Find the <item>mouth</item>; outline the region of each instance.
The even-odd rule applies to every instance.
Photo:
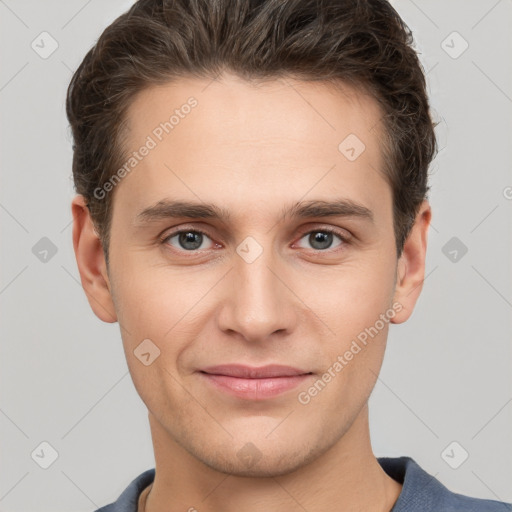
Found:
[[[198,372],[214,389],[227,393],[238,398],[249,400],[264,400],[274,397],[291,390],[311,377],[314,373],[293,367],[280,365],[269,365],[261,367],[253,367],[235,364],[237,365],[222,365],[205,368]]]

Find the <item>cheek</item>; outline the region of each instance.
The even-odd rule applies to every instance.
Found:
[[[330,391],[322,396],[321,400],[333,399],[338,403],[342,404],[365,397],[372,389],[383,360],[390,320],[396,314],[392,307],[393,267],[385,261],[376,259],[373,265],[366,261],[364,265],[346,265],[334,276],[321,280],[310,281],[302,281],[303,285],[309,287],[307,304],[327,327],[324,340],[320,340],[324,354],[325,371],[331,370]],[[353,390],[348,395],[346,390]],[[305,293],[304,287],[300,293]]]
[[[116,279],[115,291],[118,320],[123,327],[121,332],[127,357],[131,356],[142,341],[149,339],[160,349],[159,362],[169,368],[174,368],[179,364],[184,352],[192,348],[191,343],[205,326],[209,313],[207,309],[211,307],[213,295],[210,291],[218,280],[218,276],[193,273],[186,274],[181,270],[172,270],[167,267],[139,267],[123,265],[123,275]]]
[[[356,301],[350,300],[350,295],[339,300],[336,305],[325,316],[330,328],[335,331],[335,336],[329,336],[321,342],[325,365],[314,388],[305,389],[304,401],[310,399],[319,416],[329,414],[325,419],[327,423],[332,415],[343,419],[342,424],[351,424],[356,415],[367,401],[375,384],[383,362],[390,319],[395,311],[387,304],[386,297],[383,293],[380,297],[373,295],[370,300]]]
[[[327,331],[339,342],[356,335],[363,329],[372,325],[379,319],[379,315],[384,313],[391,305],[393,286],[393,273],[394,267],[383,262],[382,259],[376,258],[372,261],[368,258],[355,263],[348,260],[335,271],[331,269],[327,272],[306,274],[297,279],[298,286],[294,288],[299,297],[304,298],[304,303],[329,327]]]
[[[158,340],[162,339],[167,331],[175,324],[175,318],[180,312],[180,301],[175,291],[165,286],[164,282],[146,279],[139,275],[121,284],[116,288],[117,302],[116,306],[119,306],[119,320],[130,334],[130,337],[138,339],[142,337]]]
[[[131,272],[128,266],[122,266],[124,279],[117,279],[115,288],[116,306],[125,355],[134,386],[149,410],[156,411],[162,409],[162,401],[168,401],[165,409],[173,410],[188,400],[188,396],[183,395],[177,382],[179,372],[177,366],[183,353],[189,345],[193,320],[198,313],[194,307],[201,298],[200,290],[176,284],[173,279],[169,279],[162,270]]]

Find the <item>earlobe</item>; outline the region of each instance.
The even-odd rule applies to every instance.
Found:
[[[117,319],[111,293],[111,288],[107,272],[105,259],[101,242],[96,231],[83,195],[77,195],[72,202],[73,230],[73,246],[82,285],[92,309],[96,316],[105,322],[114,323]]]
[[[425,262],[427,245],[428,233],[431,217],[431,208],[427,200],[424,200],[416,217],[415,222],[404,245],[403,251],[398,262],[397,268],[396,285],[393,299],[393,303],[397,302],[401,304],[402,308],[390,321],[396,324],[405,322],[412,314],[414,307],[423,287],[423,283],[425,276]]]

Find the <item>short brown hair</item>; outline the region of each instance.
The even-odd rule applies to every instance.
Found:
[[[351,84],[371,94],[379,103],[383,112],[385,168],[382,172],[392,191],[394,231],[398,258],[428,189],[427,170],[437,150],[434,126],[430,115],[423,70],[414,49],[410,30],[387,0],[140,0],[106,28],[73,75],[67,92],[66,109],[73,136],[73,174],[76,191],[84,196],[102,243],[107,262],[112,208],[112,193],[98,200],[94,192],[108,181],[126,160],[122,142],[127,109],[137,93],[152,84],[164,84],[183,77],[213,78],[228,70],[249,81],[289,77],[301,80]]]

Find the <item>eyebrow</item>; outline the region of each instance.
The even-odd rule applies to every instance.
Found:
[[[214,219],[222,221],[231,220],[231,211],[213,204],[164,199],[144,209],[135,216],[136,221],[143,224],[165,219],[182,218],[205,219]],[[296,218],[331,217],[336,216],[357,218],[374,223],[374,216],[372,211],[363,205],[346,198],[341,198],[329,201],[319,200],[301,201],[285,207],[281,211],[282,218]]]

